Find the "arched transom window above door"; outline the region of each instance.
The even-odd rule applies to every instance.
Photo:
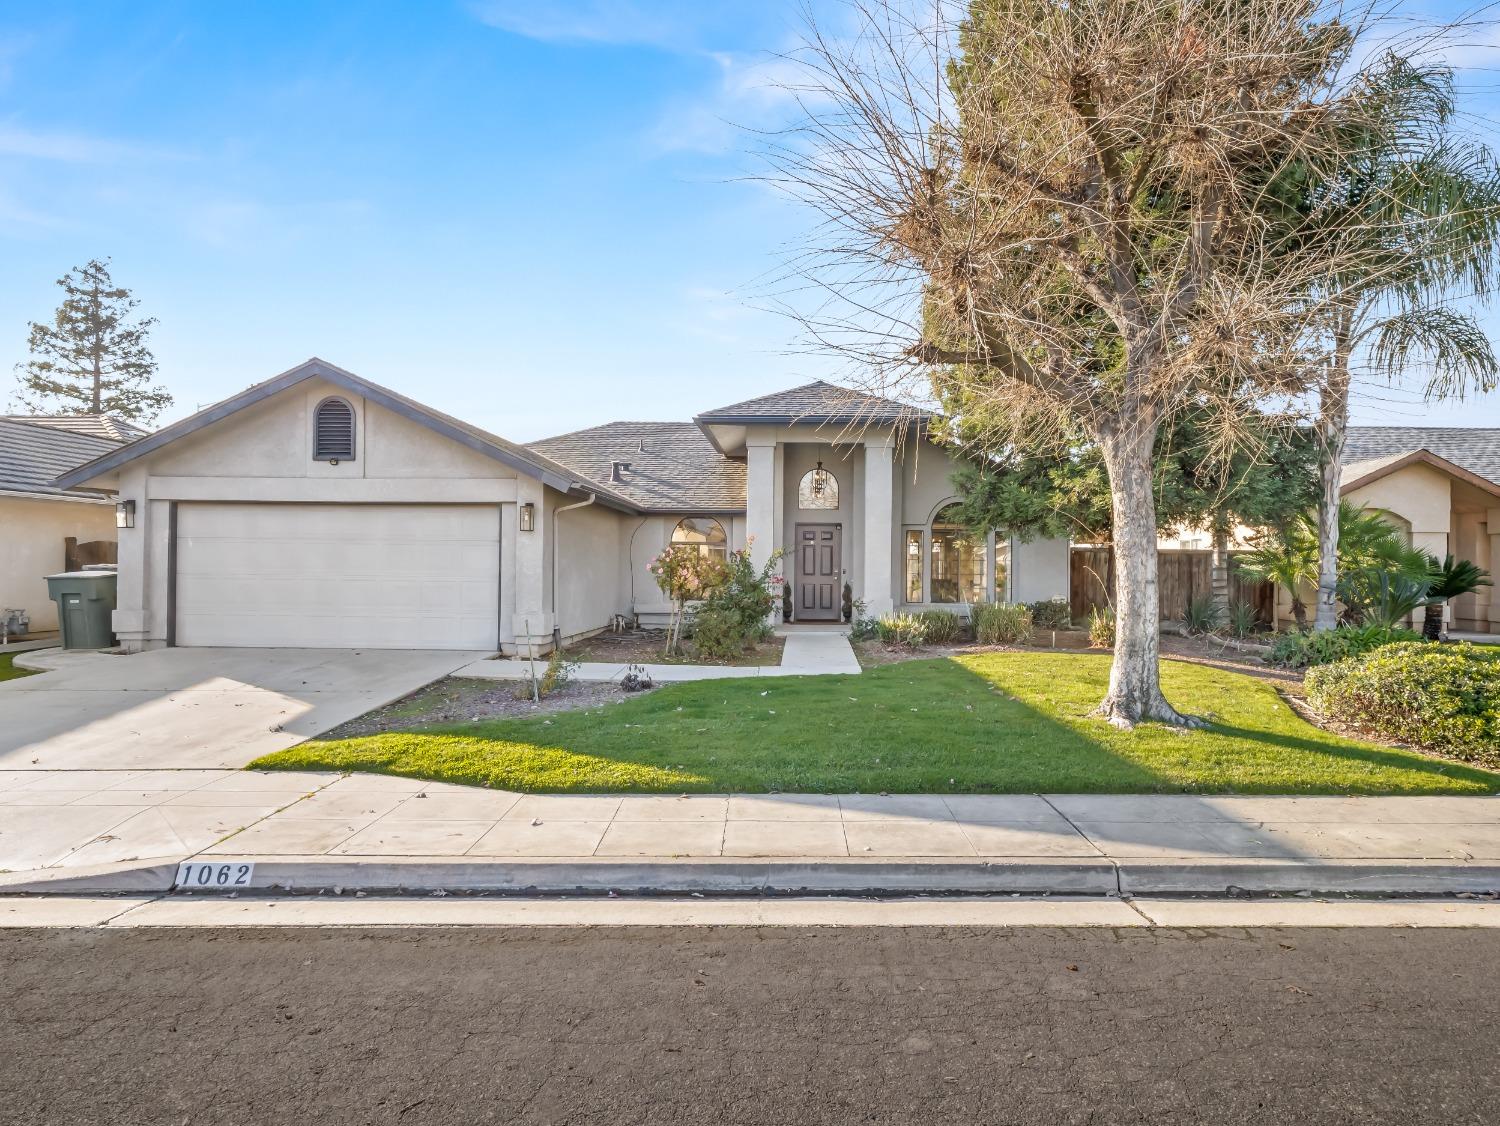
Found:
[[[724,529],[718,520],[710,517],[689,517],[681,520],[674,529],[670,542],[673,547],[696,547],[701,554],[721,560],[727,559],[728,539]]]
[[[804,474],[799,484],[798,497],[798,508],[804,510],[837,510],[840,504],[839,497],[839,483],[836,477],[824,467],[821,459],[815,468]]]

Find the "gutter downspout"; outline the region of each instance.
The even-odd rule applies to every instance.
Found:
[[[554,620],[553,638],[554,650],[561,648],[561,640],[560,625],[557,613],[561,549],[560,534],[560,516],[566,512],[595,505],[598,498],[597,493],[589,493],[587,500],[560,507],[554,509],[552,526],[553,542],[552,585],[550,610]]]

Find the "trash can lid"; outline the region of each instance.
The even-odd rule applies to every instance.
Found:
[[[117,571],[88,571],[80,570],[66,572],[45,576],[48,579],[86,578],[95,579],[106,577],[117,577]]]

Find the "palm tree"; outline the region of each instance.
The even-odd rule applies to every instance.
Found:
[[[1488,296],[1500,266],[1500,165],[1488,147],[1457,141],[1452,137],[1456,107],[1452,71],[1389,55],[1366,76],[1380,112],[1345,129],[1346,150],[1336,172],[1308,180],[1305,222],[1297,237],[1301,250],[1322,256],[1328,264],[1320,297],[1329,310],[1324,322],[1329,358],[1320,386],[1318,428],[1323,447],[1322,497],[1319,510],[1317,630],[1336,626],[1340,551],[1339,491],[1341,462],[1347,432],[1353,364],[1360,362],[1371,376],[1390,382],[1416,361],[1428,364],[1427,398],[1462,398],[1468,390],[1492,390],[1500,377],[1500,362],[1477,319],[1450,306],[1452,300]]]
[[[1339,592],[1356,620],[1376,598],[1382,582],[1380,576],[1426,583],[1433,561],[1424,553],[1408,546],[1400,533],[1377,512],[1341,499],[1336,507],[1339,549],[1336,572]],[[1292,601],[1292,612],[1300,630],[1307,628],[1306,604],[1301,599],[1302,590],[1319,582],[1319,513],[1316,509],[1299,513],[1282,528],[1262,539],[1255,549],[1238,556],[1235,564],[1240,573],[1253,581],[1270,582],[1288,591]]]
[[[1488,571],[1467,560],[1457,560],[1450,552],[1440,565],[1435,557],[1429,556],[1431,585],[1428,591],[1424,620],[1423,637],[1434,642],[1441,637],[1443,606],[1452,599],[1475,591],[1481,586],[1493,586]]]

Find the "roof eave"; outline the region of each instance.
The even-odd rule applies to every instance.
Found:
[[[1341,494],[1369,485],[1413,464],[1427,464],[1493,496],[1500,498],[1500,484],[1473,472],[1424,448],[1414,451],[1383,464],[1356,478],[1339,483]]]

